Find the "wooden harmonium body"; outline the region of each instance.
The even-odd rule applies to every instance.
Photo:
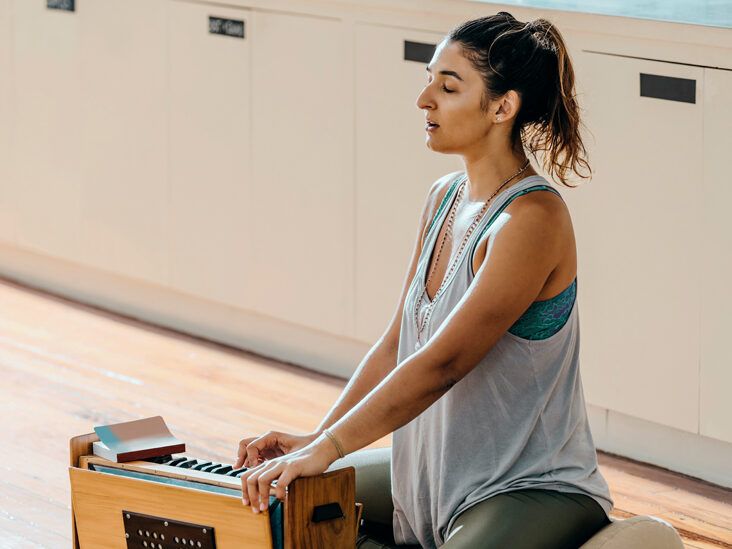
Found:
[[[268,510],[256,514],[242,502],[241,475],[246,469],[233,470],[231,466],[185,456],[173,455],[119,463],[94,455],[91,446],[99,438],[93,433],[70,439],[71,459],[69,471],[71,485],[73,545],[77,549],[215,549],[260,548],[264,549],[355,548],[362,507],[355,499],[355,469],[351,467],[330,471],[317,476],[298,478],[289,484],[284,501],[277,500],[271,489]]]

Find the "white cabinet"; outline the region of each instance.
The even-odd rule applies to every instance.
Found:
[[[11,132],[11,116],[12,110],[11,99],[12,69],[11,46],[12,42],[11,5],[10,0],[0,0],[0,243],[15,244],[15,197],[13,180],[11,178],[10,154]]]
[[[443,34],[350,19],[231,7],[191,0],[99,0],[78,2],[74,13],[46,9],[44,1],[0,0],[0,240],[247,311],[258,313],[327,334],[372,343],[383,334],[397,306],[426,193],[436,178],[464,168],[460,156],[435,153],[425,145],[424,114],[415,103],[427,80],[426,65]],[[586,51],[582,45],[611,45],[611,39],[577,31],[565,34],[572,53],[593,180],[576,189],[559,189],[570,207],[577,237],[582,369],[587,401],[593,405],[732,443],[732,408],[727,397],[732,361],[726,338],[732,312],[732,233],[727,214],[732,198],[732,178],[726,163],[732,131],[732,72]],[[244,26],[244,38],[210,33],[211,16]],[[652,97],[683,86],[692,91],[690,102]]]
[[[84,262],[120,275],[166,285],[168,278],[167,218],[168,204],[167,167],[167,106],[166,87],[167,61],[166,15],[167,3],[163,0],[95,0],[78,3],[77,12],[81,22],[81,50],[79,54],[83,69],[82,140],[78,145],[83,159],[81,226]]]
[[[397,307],[415,240],[423,205],[431,185],[441,176],[464,168],[459,156],[436,153],[426,146],[425,115],[416,105],[417,98],[427,82],[428,74],[425,68],[431,58],[434,48],[443,38],[443,34],[357,23],[355,30],[356,201],[355,284],[356,314],[356,339],[374,343],[384,332]]]
[[[697,268],[701,275],[701,336],[700,379],[700,434],[732,443],[732,401],[729,396],[732,385],[732,349],[729,338],[729,332],[732,325],[732,222],[730,216],[730,208],[732,204],[732,178],[729,165],[730,145],[732,141],[732,71],[704,68],[704,165],[702,193],[703,205],[700,240],[697,245],[703,255]]]
[[[706,274],[701,266],[703,170],[703,69],[698,67],[582,52],[574,58],[580,97],[589,134],[583,135],[595,176],[591,182],[562,193],[571,209],[578,246],[578,289],[582,334],[581,361],[587,401],[592,404],[694,433],[698,432],[699,412],[699,367],[701,286]],[[694,103],[640,95],[642,78],[651,90],[663,92],[680,87],[695,86]]]
[[[253,11],[251,29],[252,67],[252,175],[249,198],[243,212],[251,225],[250,288],[252,310],[332,334],[353,336],[353,230],[354,200],[352,143],[353,139],[352,62],[349,32],[339,20],[316,17]]]
[[[79,228],[81,182],[80,118],[84,92],[80,81],[82,52],[80,32],[80,20],[76,13],[47,9],[44,2],[15,1],[12,5],[10,49],[0,55],[12,52],[13,77],[8,79],[12,104],[9,126],[2,125],[11,131],[10,162],[2,162],[5,170],[3,199],[4,219],[3,233],[15,231],[15,242],[18,246],[49,255],[69,259],[78,259],[80,255]]]
[[[252,186],[251,175],[250,19],[248,11],[188,2],[176,2],[169,5],[169,79],[170,146],[169,157],[170,204],[170,286],[178,290],[240,308],[249,308],[247,293],[252,291],[249,244],[254,229],[247,205]],[[242,25],[243,37],[208,32],[210,25]],[[272,210],[275,206],[270,204],[262,208]]]

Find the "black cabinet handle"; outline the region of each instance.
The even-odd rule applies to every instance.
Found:
[[[328,504],[319,505],[314,508],[311,520],[314,523],[340,518],[346,518],[340,506],[336,501]]]
[[[437,45],[404,40],[404,60],[413,61],[424,63],[429,63],[433,55]]]
[[[75,0],[46,0],[47,9],[54,9],[73,12],[75,11]]]
[[[245,35],[245,21],[241,20],[229,19],[212,16],[209,16],[209,34],[216,34],[244,39]]]
[[[696,80],[641,73],[640,74],[640,96],[681,102],[696,103]]]

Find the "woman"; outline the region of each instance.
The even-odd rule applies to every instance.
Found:
[[[244,504],[267,504],[270,484],[275,479],[278,499],[293,479],[348,465],[356,466],[357,501],[365,503],[361,548],[414,544],[424,547],[577,548],[608,523],[613,501],[597,465],[595,448],[588,424],[579,369],[579,324],[576,300],[576,248],[570,215],[559,193],[531,168],[523,147],[547,151],[546,167],[565,184],[566,171],[587,164],[579,131],[579,110],[573,95],[574,77],[568,53],[557,29],[544,19],[522,24],[504,11],[495,15],[467,22],[454,29],[438,46],[428,67],[428,82],[416,101],[427,117],[427,146],[436,152],[462,155],[466,171],[446,175],[434,184],[427,199],[401,301],[388,329],[362,362],[340,398],[315,432],[301,436],[273,432],[241,441],[236,465],[252,467],[242,476]],[[356,451],[393,431],[393,448]]]

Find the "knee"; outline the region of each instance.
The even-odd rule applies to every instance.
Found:
[[[364,518],[370,521],[392,524],[393,506],[391,495],[391,480],[390,476],[391,460],[391,447],[386,448],[366,449],[351,453],[337,460],[329,467],[328,471],[351,466],[355,468],[355,478],[356,500],[364,504]]]
[[[390,474],[391,460],[391,448],[378,448],[357,451],[347,455],[333,462],[327,471],[353,466],[355,470],[356,484],[356,490],[357,494],[363,490],[367,491],[373,487],[377,487],[380,489],[387,488],[390,494],[391,486]]]

